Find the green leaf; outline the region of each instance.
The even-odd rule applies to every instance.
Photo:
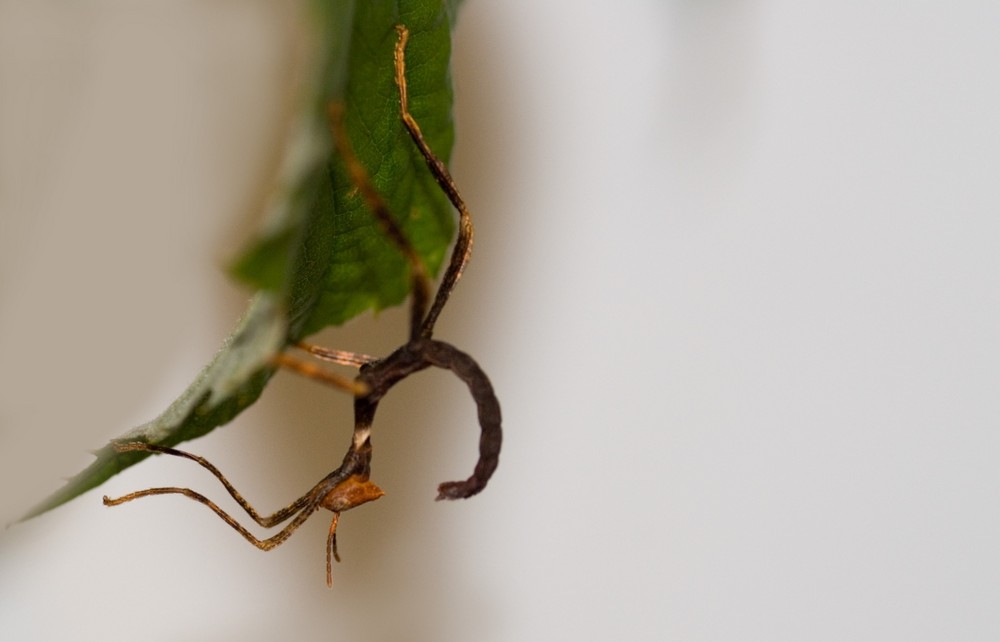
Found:
[[[342,323],[364,311],[399,304],[408,294],[408,267],[394,246],[387,240],[350,183],[341,161],[335,157],[327,113],[332,100],[345,104],[345,126],[357,156],[431,272],[437,273],[454,233],[453,213],[400,122],[398,94],[392,76],[397,24],[405,24],[411,32],[406,54],[411,109],[432,149],[446,162],[453,143],[449,62],[454,3],[443,0],[307,0],[318,44],[300,112],[290,135],[260,235],[233,263],[232,273],[260,291],[233,334],[187,390],[158,417],[119,438],[169,446],[203,435],[232,419],[257,399],[273,372],[269,360],[287,345],[324,327]],[[143,459],[148,453],[116,453],[111,444],[97,451],[97,460],[22,518],[27,519],[61,505]]]
[[[323,145],[322,160],[309,168],[291,195],[292,208],[234,263],[234,274],[256,287],[280,293],[290,304],[290,338],[297,339],[331,325],[339,325],[362,312],[400,303],[408,293],[408,269],[402,256],[382,232],[351,183],[338,159],[331,160],[332,143],[326,113],[332,100],[346,104],[345,125],[356,155],[371,176],[373,183],[432,272],[439,268],[454,232],[453,210],[430,174],[401,123],[392,56],[397,38],[395,24],[406,24],[411,33],[407,52],[407,75],[410,92],[410,110],[421,125],[425,138],[442,160],[447,161],[454,140],[451,116],[452,93],[449,73],[451,12],[443,2],[363,2],[355,5],[349,35],[340,37],[351,44],[342,51],[335,51],[325,63],[322,78],[337,79],[318,86],[309,121],[318,127],[306,140]],[[337,4],[327,0],[317,5],[330,33],[335,33],[343,18],[330,8]]]

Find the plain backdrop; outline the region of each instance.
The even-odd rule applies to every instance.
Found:
[[[503,404],[505,440],[500,469],[483,495],[461,503],[434,503],[436,483],[467,475],[475,458],[475,410],[457,379],[427,372],[403,383],[382,406],[375,429],[374,475],[387,497],[342,516],[334,588],[324,585],[325,517],[316,517],[282,547],[264,555],[202,507],[180,497],[159,497],[108,510],[99,498],[157,485],[189,486],[221,499],[217,482],[188,461],[151,459],[53,512],[0,533],[0,638],[14,640],[347,640],[383,641],[668,640],[1000,640],[1000,260],[1000,4],[973,1],[896,3],[706,0],[498,2],[466,0],[454,38],[457,138],[453,168],[477,222],[476,254],[438,327],[438,335],[474,354],[490,374]],[[245,0],[119,1],[0,0],[0,517],[9,522],[90,462],[88,451],[159,413],[208,361],[243,310],[250,294],[228,280],[221,268],[250,234],[278,141],[297,34],[288,3]],[[184,448],[209,456],[262,511],[284,506],[338,464],[350,437],[350,399],[292,375],[280,375],[244,416]],[[404,338],[405,311],[389,311],[322,334],[323,344],[382,355]]]

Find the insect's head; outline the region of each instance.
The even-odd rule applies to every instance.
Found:
[[[324,508],[338,513],[379,498],[385,494],[383,490],[364,476],[355,474],[348,477],[341,481],[325,495],[321,503]]]

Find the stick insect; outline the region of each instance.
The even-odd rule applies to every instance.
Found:
[[[407,341],[384,359],[299,342],[296,347],[323,361],[360,368],[354,380],[332,373],[311,362],[283,352],[274,358],[274,364],[353,394],[355,425],[351,443],[341,465],[291,504],[269,515],[261,516],[213,464],[199,456],[172,448],[141,442],[117,443],[115,447],[118,452],[142,451],[191,459],[214,475],[238,504],[260,527],[269,528],[288,522],[276,535],[260,540],[208,498],[188,488],[160,487],[137,491],[117,498],[103,497],[105,506],[115,506],[143,497],[177,493],[205,505],[258,549],[269,551],[284,542],[315,512],[323,507],[333,513],[326,544],[326,584],[332,587],[332,560],[340,561],[335,534],[341,512],[379,498],[385,493],[369,479],[372,454],[371,427],[380,400],[397,383],[414,373],[433,366],[451,371],[467,385],[476,404],[481,431],[478,460],[471,476],[465,480],[440,483],[437,498],[451,500],[470,497],[482,491],[497,467],[502,438],[500,406],[488,378],[473,358],[450,344],[432,338],[435,323],[470,259],[473,243],[473,229],[470,214],[448,170],[428,146],[414,117],[409,113],[405,67],[405,52],[408,36],[406,27],[398,24],[394,58],[395,80],[399,93],[401,120],[440,188],[459,213],[458,236],[448,265],[432,301],[429,273],[352,151],[338,106],[330,107],[338,154],[343,158],[351,179],[384,232],[409,264],[411,287],[410,327]]]

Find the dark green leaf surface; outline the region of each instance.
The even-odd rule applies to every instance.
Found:
[[[320,130],[310,139],[325,146],[320,161],[310,168],[292,196],[292,214],[265,235],[237,261],[233,272],[256,287],[281,292],[290,305],[290,338],[297,339],[331,325],[338,325],[369,309],[379,309],[400,303],[408,293],[407,265],[394,246],[385,238],[337,159],[330,161],[332,144],[326,114],[331,101],[342,101],[346,106],[345,124],[355,152],[417,250],[434,273],[440,265],[454,230],[452,210],[410,140],[400,120],[398,94],[394,81],[392,54],[397,38],[395,24],[406,24],[410,31],[407,65],[411,109],[432,149],[446,162],[453,142],[451,111],[452,96],[449,70],[451,13],[442,2],[357,2],[349,34],[340,37],[351,44],[326,60],[324,78],[335,79],[319,87],[311,109]],[[332,14],[329,1],[320,4],[329,31],[336,32],[342,16]]]
[[[408,268],[396,249],[387,241],[347,178],[341,161],[334,157],[327,112],[331,100],[345,104],[347,131],[356,153],[419,253],[436,274],[453,235],[453,213],[400,123],[398,93],[393,80],[393,56],[397,23],[410,28],[407,65],[411,110],[436,154],[446,162],[453,142],[449,64],[453,3],[442,0],[309,0],[318,43],[311,83],[277,178],[263,233],[232,265],[235,276],[261,291],[232,335],[190,387],[158,417],[119,438],[170,446],[202,435],[229,421],[257,399],[272,373],[268,360],[288,343],[367,311],[401,303],[408,293]],[[116,453],[110,445],[97,452],[97,460],[24,517],[32,517],[67,502],[149,455],[145,453]]]

